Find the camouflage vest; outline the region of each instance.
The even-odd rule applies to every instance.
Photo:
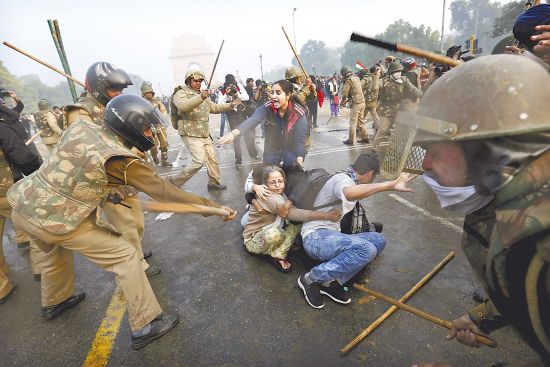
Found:
[[[209,121],[210,109],[209,100],[205,100],[201,103],[190,112],[177,112],[178,120],[178,130],[181,136],[182,135],[193,137],[209,137]],[[177,93],[183,93],[187,100],[200,94],[185,84]]]
[[[13,176],[10,165],[5,156],[4,151],[0,148],[0,197],[5,197],[8,190],[14,183]]]
[[[102,223],[100,206],[110,191],[107,186],[108,180],[104,165],[109,158],[116,156],[120,156],[137,158],[112,132],[84,120],[78,120],[67,130],[59,141],[57,148],[53,150],[38,171],[14,184],[7,194],[11,207],[31,223],[53,234],[66,234],[76,229],[78,225],[97,209],[96,214],[96,224],[116,232],[115,228],[106,223]]]
[[[402,101],[404,97],[405,91],[405,85],[407,78],[404,76],[401,77],[403,83],[398,83],[394,81],[388,76],[381,79],[381,86],[379,94],[380,98],[380,102],[378,106],[378,111],[380,115],[385,117],[394,116],[397,112]]]
[[[348,96],[344,96],[342,97],[349,98],[352,102],[352,104],[360,104],[365,102],[365,100],[361,86],[361,84],[360,80],[357,76],[353,75],[346,79],[345,83],[346,83],[350,84],[349,93],[348,91]]]
[[[48,123],[48,114],[52,114],[57,122],[57,119],[51,110],[40,110],[37,115],[37,122],[36,122],[38,127],[41,131],[40,135],[42,138],[54,136],[54,132],[50,127]]]
[[[79,109],[82,114],[89,116],[96,125],[101,126],[103,125],[103,118],[105,107],[98,101],[94,98],[90,96],[86,92],[86,94],[79,98],[77,103],[65,106],[65,111],[68,112],[75,109]],[[70,121],[65,117],[67,126],[71,126],[74,121]]]
[[[484,284],[486,288],[495,292],[500,288],[503,297],[510,298],[509,287],[506,280],[508,272],[514,269],[506,269],[506,258],[510,248],[521,243],[526,243],[525,239],[550,229],[550,153],[545,153],[517,173],[511,181],[498,191],[494,200],[489,206],[475,213],[468,215],[465,219],[462,246],[467,258],[478,277]]]

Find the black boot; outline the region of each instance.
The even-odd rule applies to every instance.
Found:
[[[56,305],[44,307],[41,308],[41,319],[51,320],[59,315],[65,311],[75,306],[82,301],[85,297],[85,293],[80,293],[70,297],[64,301]]]
[[[156,339],[160,338],[167,333],[176,326],[179,321],[179,317],[176,313],[172,315],[163,315],[159,316],[153,320],[150,324],[150,331],[144,335],[140,336],[136,336],[132,335],[131,340],[131,345],[134,350],[137,350],[142,348]]]

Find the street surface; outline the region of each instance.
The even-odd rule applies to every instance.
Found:
[[[241,239],[242,229],[239,222],[245,203],[243,195],[244,180],[256,162],[249,158],[243,143],[243,169],[235,169],[232,145],[218,149],[222,179],[229,189],[221,192],[208,192],[206,171],[202,170],[186,184],[185,189],[239,210],[239,219],[225,223],[218,218],[176,214],[164,220],[156,220],[158,213],[147,213],[143,248],[154,250],[149,262],[162,267],[162,272],[149,280],[164,311],[178,310],[181,320],[173,331],[138,352],[130,348],[130,330],[125,313],[119,328],[112,310],[122,303],[114,294],[116,287],[113,275],[103,271],[79,255],[75,256],[77,289],[86,292],[86,300],[49,323],[40,319],[40,283],[33,280],[28,253],[21,253],[14,244],[11,225],[4,232],[4,249],[10,269],[10,279],[19,286],[17,291],[0,309],[0,366],[82,366],[133,366],[409,366],[417,362],[443,361],[455,366],[485,366],[498,362],[525,363],[536,358],[535,354],[509,329],[501,329],[493,335],[500,347],[473,349],[445,339],[448,330],[402,311],[398,311],[344,357],[338,351],[390,307],[380,299],[361,305],[356,301],[365,295],[351,288],[352,303],[346,307],[325,299],[325,309],[317,310],[308,306],[296,282],[299,275],[314,264],[301,250],[289,253],[294,269],[290,274],[279,273],[263,259],[246,253]],[[457,257],[406,303],[445,319],[451,320],[462,315],[475,303],[472,296],[476,280],[460,249],[461,219],[441,210],[431,191],[419,177],[411,186],[416,193],[382,193],[363,201],[370,220],[383,222],[387,248],[359,277],[365,285],[397,299],[403,295],[452,250],[456,250]],[[341,144],[347,137],[347,120],[334,117],[327,125],[329,106],[326,102],[318,118],[319,126],[312,135],[314,143],[306,160],[306,168],[322,167],[331,172],[346,168],[365,148],[364,144],[350,147]],[[191,160],[175,130],[169,127],[170,161],[175,161],[179,168],[158,168],[161,176],[173,175]],[[211,132],[215,140],[219,135],[219,115],[211,115]],[[97,334],[110,334],[113,340],[94,342]],[[258,137],[257,142],[261,148],[264,141]]]

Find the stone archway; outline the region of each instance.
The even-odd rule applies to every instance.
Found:
[[[213,67],[215,59],[215,53],[207,42],[205,37],[190,33],[186,33],[172,40],[172,46],[169,58],[172,64],[174,76],[175,85],[182,85],[184,82],[184,74],[190,69],[198,69],[204,72],[207,78],[209,77]],[[215,75],[213,80],[216,80]]]

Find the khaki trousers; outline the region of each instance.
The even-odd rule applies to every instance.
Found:
[[[107,200],[102,208],[109,223],[114,225],[121,233],[123,238],[135,248],[138,257],[144,271],[150,266],[143,257],[143,252],[141,242],[143,237],[144,223],[144,215],[139,202],[135,201],[130,202],[126,199],[122,201],[122,203],[131,207],[131,208],[125,207],[124,205],[116,204]]]
[[[352,104],[350,111],[350,120],[349,135],[348,140],[353,143],[355,143],[356,134],[356,130],[359,130],[361,140],[368,140],[368,131],[363,117],[365,108],[365,103],[361,103],[359,104]]]
[[[192,163],[188,165],[176,176],[171,178],[170,181],[177,186],[182,186],[205,165],[209,179],[208,184],[221,184],[220,176],[219,163],[217,159],[213,143],[211,137],[203,138],[191,137],[181,135],[182,139],[189,151],[192,157]]]
[[[366,123],[367,117],[367,116],[370,112],[371,117],[372,115],[373,123],[373,127],[376,133],[378,130],[380,126],[380,118],[377,112],[376,107],[366,107],[365,109],[364,116],[364,120]]]
[[[161,159],[166,161],[167,157],[168,144],[167,139],[167,132],[165,128],[159,128],[157,129],[162,130],[155,133],[153,138],[154,144],[150,151],[153,158],[158,159],[158,153],[159,147],[161,152]]]
[[[3,235],[5,223],[5,220],[11,218],[11,208],[6,198],[7,197],[0,197],[0,298],[3,298],[11,290],[12,286],[9,282],[7,275],[8,273],[8,267],[5,261],[3,250]],[[33,274],[41,274],[45,258],[45,254],[38,247],[34,241],[30,240],[27,234],[14,225],[16,235],[15,238],[17,243],[30,241],[30,252],[31,266]]]
[[[73,231],[67,234],[52,234],[30,223],[15,211],[12,211],[12,219],[15,224],[28,233],[30,237],[46,254],[44,267],[42,272],[41,293],[41,303],[44,307],[58,304],[66,300],[74,294],[74,272],[73,251],[78,252],[103,269],[115,274],[115,279],[125,296],[130,326],[133,331],[139,330],[161,314],[162,310],[156,299],[152,289],[141,265],[135,246],[131,244],[122,237],[95,225],[90,218],[94,218],[95,212],[87,218]]]

